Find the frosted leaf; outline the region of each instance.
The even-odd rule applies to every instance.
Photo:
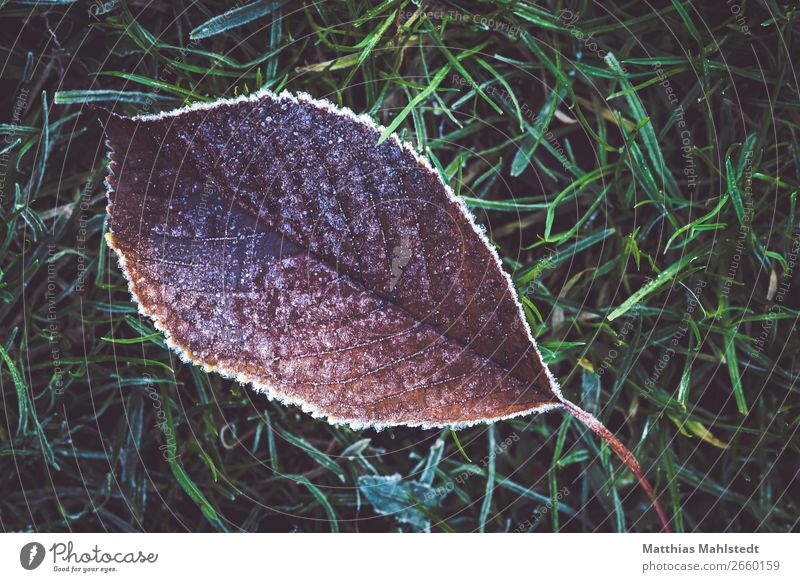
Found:
[[[108,243],[118,253],[135,300],[185,359],[255,386],[258,390],[317,415],[356,426],[457,426],[509,417],[558,406],[557,390],[537,351],[512,286],[495,253],[463,207],[430,164],[395,137],[377,145],[381,130],[370,120],[311,97],[263,92],[259,95],[132,119],[110,116],[106,129],[110,150]]]
[[[669,522],[640,466],[627,448],[593,416],[565,399],[538,352],[510,280],[488,240],[430,164],[394,136],[378,145],[382,130],[368,118],[306,96],[263,91],[251,96],[188,107],[164,114],[127,118],[111,115],[105,128],[110,149],[108,245],[117,252],[134,299],[183,359],[253,386],[256,390],[318,416],[357,427],[414,426],[466,426],[556,408],[567,410],[603,438],[634,474],[651,499],[666,531]]]
[[[385,476],[362,475],[358,479],[358,485],[360,490],[370,503],[375,511],[382,515],[392,516],[400,523],[408,524],[417,531],[430,531],[430,522],[420,508],[432,509],[438,506],[440,501],[448,492],[446,488],[435,489],[430,485],[409,479],[403,480],[399,474]]]

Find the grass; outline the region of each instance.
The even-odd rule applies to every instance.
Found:
[[[578,423],[557,412],[459,431],[386,430],[357,432],[326,424],[179,361],[131,302],[124,281],[103,240],[105,148],[91,103],[127,114],[152,112],[265,88],[307,92],[372,115],[427,154],[488,229],[514,279],[536,336],[566,395],[600,417],[634,451],[661,496],[677,531],[785,531],[797,529],[800,494],[798,285],[800,157],[800,104],[795,65],[799,11],[769,0],[743,2],[738,13],[726,3],[621,1],[612,5],[579,2],[562,9],[526,2],[387,2],[255,3],[229,10],[227,2],[112,3],[0,2],[0,24],[5,32],[1,62],[0,216],[0,526],[7,531],[396,531],[658,531],[657,521],[631,475]]]

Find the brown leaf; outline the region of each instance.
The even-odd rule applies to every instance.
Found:
[[[669,530],[667,518],[632,453],[596,418],[564,399],[538,351],[509,278],[487,238],[430,164],[394,136],[377,146],[382,130],[369,119],[308,96],[262,92],[255,95],[196,106],[158,115],[129,118],[110,115],[106,128],[110,151],[108,245],[115,250],[135,301],[185,360],[251,385],[257,390],[334,423],[345,422],[355,427],[403,425],[427,427],[458,427],[557,408],[567,410],[604,439],[631,470],[652,499],[665,530]]]
[[[429,163],[395,137],[376,147],[381,131],[370,119],[304,95],[261,93],[254,97],[226,100],[160,115],[129,119],[112,116],[106,126],[111,158],[108,244],[117,252],[135,300],[185,359],[251,385],[273,398],[300,406],[307,412],[356,426],[460,426],[540,411],[560,405],[557,386],[540,358],[510,280],[485,236]]]

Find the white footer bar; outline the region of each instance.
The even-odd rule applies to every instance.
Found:
[[[796,534],[702,534],[680,535],[618,534],[338,534],[0,534],[0,580],[50,580],[177,581],[214,580],[233,582],[255,580],[316,580],[353,582],[368,579],[382,582],[420,580],[570,580],[574,579],[623,581],[630,580],[757,580],[761,581],[800,580],[800,537]]]

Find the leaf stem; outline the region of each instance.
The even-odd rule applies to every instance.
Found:
[[[586,426],[597,434],[606,442],[625,465],[634,475],[651,500],[653,506],[661,522],[663,532],[672,533],[667,515],[654,492],[652,487],[642,471],[641,467],[634,456],[614,434],[595,417],[571,402],[562,398],[561,403],[563,407]]]

